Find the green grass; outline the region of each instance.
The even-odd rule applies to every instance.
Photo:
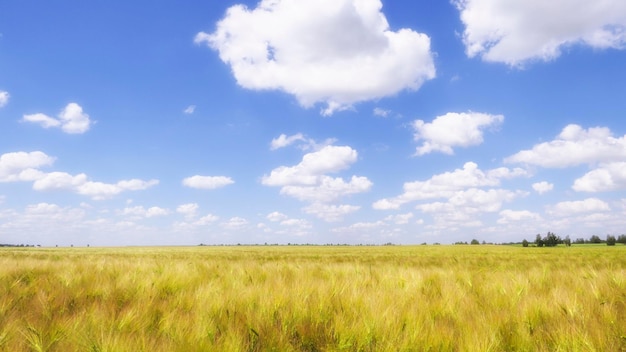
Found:
[[[626,351],[626,246],[526,248],[507,246],[269,247],[236,247],[145,248],[0,249],[0,351],[468,351]]]

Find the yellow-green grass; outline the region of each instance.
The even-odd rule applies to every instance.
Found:
[[[0,351],[473,351],[626,351],[626,246],[530,248],[499,246],[279,247],[266,246],[252,247],[155,248],[0,249]]]

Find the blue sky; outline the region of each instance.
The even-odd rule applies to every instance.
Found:
[[[79,1],[36,2],[4,0],[0,12],[0,243],[55,245],[144,245],[262,243],[449,243],[476,239],[494,242],[521,241],[549,231],[573,238],[626,232],[626,5],[622,0],[595,2],[579,0],[456,0],[452,1],[288,0],[233,2],[190,1],[184,2],[111,1],[99,3]]]

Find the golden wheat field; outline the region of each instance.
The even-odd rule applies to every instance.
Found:
[[[235,246],[229,247],[135,248],[5,248],[0,250],[0,351],[407,351],[626,351],[626,246],[531,248],[504,246],[385,246],[381,247],[283,246]]]

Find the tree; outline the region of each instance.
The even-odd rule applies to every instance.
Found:
[[[542,247],[544,246],[544,242],[540,234],[537,234],[536,236],[535,243],[537,246],[538,247]]]
[[[606,242],[607,246],[615,246],[616,242],[616,238],[615,237],[611,235],[607,235]]]
[[[472,239],[470,243],[472,244],[470,245],[479,245],[480,243],[478,240],[474,239]]]
[[[626,244],[626,235],[623,234],[621,235],[617,238],[617,242],[619,243]]]
[[[525,238],[522,242],[522,246],[524,247],[528,247],[529,245],[529,243]]]
[[[594,244],[601,243],[602,243],[602,241],[599,236],[595,235],[592,235],[589,241],[591,243],[596,243]]]
[[[563,239],[563,243],[568,247],[571,246],[571,240],[569,236],[570,235],[566,236],[564,240]]]
[[[562,243],[562,241],[560,237],[553,233],[550,232],[549,231],[544,240],[544,243],[546,247],[552,247],[556,246],[560,243]]]

